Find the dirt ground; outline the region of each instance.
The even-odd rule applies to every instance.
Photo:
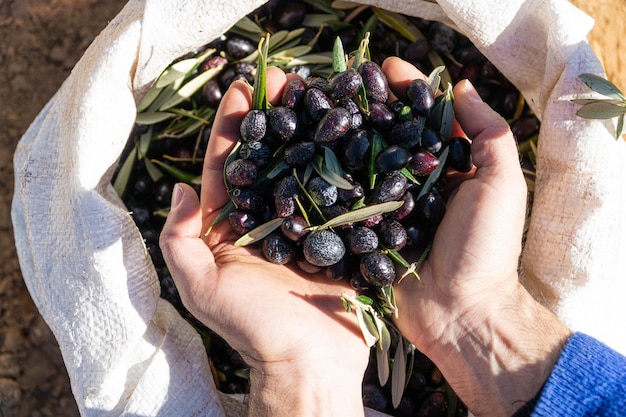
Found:
[[[92,40],[121,9],[126,0],[0,0],[0,113],[0,214],[0,417],[17,416],[78,416],[78,410],[70,390],[68,377],[57,345],[53,335],[38,313],[23,282],[15,252],[10,215],[10,206],[13,189],[13,175],[12,154],[19,139],[39,111],[60,85]],[[626,92],[626,2],[622,0],[574,0],[573,3],[596,18],[596,25],[589,39],[598,55],[604,63],[609,79]]]

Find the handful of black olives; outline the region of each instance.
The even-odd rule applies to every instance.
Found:
[[[427,81],[416,79],[409,84],[404,101],[388,102],[388,82],[379,64],[363,59],[359,64],[336,72],[328,79],[313,76],[306,79],[291,79],[284,88],[280,105],[267,110],[255,109],[246,114],[240,126],[241,137],[237,147],[225,163],[224,174],[233,209],[227,216],[231,228],[242,237],[236,244],[243,245],[259,242],[266,260],[280,264],[292,263],[306,273],[324,272],[330,280],[347,279],[356,290],[378,289],[390,286],[399,274],[398,267],[411,268],[402,253],[412,251],[419,257],[425,254],[445,211],[444,183],[447,170],[468,172],[472,167],[469,141],[463,137],[449,137],[453,114],[451,88],[436,97],[439,84],[436,70]]]

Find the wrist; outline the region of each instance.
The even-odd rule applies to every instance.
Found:
[[[268,366],[257,369],[251,369],[250,376],[249,416],[256,417],[272,415],[276,417],[289,416],[304,416],[308,417],[336,415],[362,417],[364,413],[361,388],[362,384],[363,373],[355,373],[353,369],[320,366],[320,363],[312,363],[306,366],[301,366],[291,363]]]
[[[526,402],[535,396],[549,376],[571,332],[558,318],[534,300],[522,286],[517,283],[513,290],[496,299],[481,303],[460,312],[454,321],[450,322],[438,343],[439,348],[428,353],[452,387],[475,415],[511,415]]]

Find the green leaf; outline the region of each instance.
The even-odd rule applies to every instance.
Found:
[[[161,161],[153,159],[150,161],[162,168],[165,172],[173,177],[177,180],[187,183],[191,185],[199,185],[201,182],[201,177],[191,173],[185,171]]]
[[[285,49],[270,56],[269,60],[278,60],[282,58],[286,58],[290,60],[296,58],[303,56],[309,53],[312,49],[312,47],[308,45],[299,45],[291,48]]]
[[[327,167],[332,171],[338,175],[343,176],[343,170],[339,161],[336,155],[333,150],[328,147],[324,147],[324,162]]]
[[[365,295],[360,295],[355,298],[358,300],[358,301],[366,305],[371,305],[373,304],[373,300],[369,297]]]
[[[392,403],[394,409],[398,407],[402,398],[406,385],[406,370],[407,372],[406,363],[406,356],[404,350],[404,342],[400,337],[394,356],[394,361],[392,373],[391,387]]]
[[[329,1],[315,0],[302,0],[306,3],[311,4],[315,8],[324,12],[328,13],[333,14],[339,18],[345,17],[345,13],[341,10],[335,9],[331,6]]]
[[[333,70],[335,73],[339,73],[343,72],[347,70],[347,65],[345,53],[343,45],[341,38],[337,36],[334,43],[333,48]]]
[[[269,108],[267,97],[267,80],[266,76],[268,51],[270,38],[269,32],[265,37],[260,39],[258,47],[258,51],[259,53],[254,83],[254,87],[252,103],[252,109],[259,110],[265,110]]]
[[[302,23],[302,26],[309,27],[318,27],[325,26],[332,22],[336,22],[338,19],[336,15],[330,14],[315,14],[311,13],[306,15]]]
[[[146,110],[154,101],[158,97],[162,90],[162,88],[157,88],[156,85],[152,85],[152,86],[145,95],[140,102],[137,107],[137,112],[140,113]]]
[[[454,98],[452,91],[452,85],[448,83],[448,88],[445,94],[446,98],[444,99],[443,106],[441,121],[440,133],[444,139],[448,139],[451,133],[454,119],[454,112],[453,108]]]
[[[254,33],[261,36],[265,31],[249,17],[245,16],[239,20],[234,26],[237,27],[247,32]],[[257,37],[258,40],[258,35]]]
[[[372,14],[362,26],[359,32],[359,35],[357,39],[363,39],[367,33],[374,33],[378,23],[378,18],[376,14]]]
[[[622,135],[625,132],[624,115],[623,113],[621,116],[619,116],[617,125],[616,130],[616,135],[615,133],[616,140],[619,140]]]
[[[380,386],[384,386],[387,382],[389,377],[390,372],[389,365],[389,359],[388,350],[384,350],[380,348],[380,343],[376,349],[376,356],[377,372]]]
[[[152,181],[156,183],[163,175],[163,174],[148,158],[144,158],[144,164],[149,175]]]
[[[385,145],[384,140],[379,134],[374,134],[372,137],[372,146],[370,154],[370,158],[368,168],[368,174],[370,179],[370,183],[369,185],[370,189],[374,189],[376,181],[377,175],[377,170],[375,161],[378,154],[383,150]]]
[[[140,136],[139,141],[139,146],[137,152],[137,159],[140,160],[144,158],[148,151],[153,137],[153,128],[151,125],[148,130]]]
[[[420,184],[419,180],[413,176],[409,170],[405,167],[406,168],[402,168],[400,171],[408,180],[415,184]]]
[[[444,66],[444,70],[439,73],[441,80],[441,84],[446,85],[453,84],[452,78],[449,72],[445,67],[445,63],[441,56],[434,50],[431,49],[428,55],[428,58],[433,68],[436,68],[440,66]]]
[[[296,66],[306,65],[323,64],[329,65],[332,64],[332,52],[323,53],[325,52],[318,52],[320,53],[309,54],[297,57],[291,60],[286,64],[285,63],[285,68],[290,68]]]
[[[337,174],[326,166],[326,165],[321,163],[321,158],[319,155],[315,155],[319,158],[319,163],[313,163],[311,164],[320,177],[330,184],[335,186],[340,189],[351,190],[354,188],[354,185],[349,182],[344,178],[340,175]]]
[[[246,246],[261,240],[267,236],[279,227],[285,219],[278,217],[280,218],[275,218],[255,228],[242,236],[234,242],[234,245],[239,247]]]
[[[380,22],[381,22],[390,27],[412,43],[424,38],[424,36],[419,29],[404,16],[400,14],[374,7],[373,10]]]
[[[588,103],[582,106],[576,113],[579,117],[590,119],[610,119],[614,117],[617,117],[626,113],[626,106],[622,105],[616,105],[609,101],[596,101],[598,102]]]
[[[172,113],[166,112],[148,112],[144,113],[140,113],[136,115],[135,123],[142,125],[153,125],[174,117],[176,116]]]
[[[389,202],[372,205],[346,213],[339,215],[320,226],[316,229],[320,230],[343,225],[367,220],[368,219],[373,216],[393,211],[402,206],[403,202],[401,201],[391,201]]]
[[[441,78],[440,74],[446,69],[446,67],[442,65],[437,67],[432,70],[428,77],[428,83],[430,86],[433,93],[437,93],[441,84]]]
[[[229,199],[227,203],[221,208],[217,216],[213,220],[207,231],[206,230],[205,236],[208,236],[214,226],[227,219],[230,213],[236,210],[234,203]]]
[[[376,327],[374,323],[371,315],[365,312],[360,308],[355,308],[355,312],[357,317],[357,320],[367,346],[371,347],[375,345],[378,340],[378,336]]]
[[[221,66],[217,66],[201,73],[182,86],[177,92],[160,106],[159,110],[166,110],[180,103],[189,98],[199,90],[210,80],[220,73],[223,67]]]
[[[417,200],[430,191],[432,187],[440,177],[442,174],[445,166],[449,151],[449,147],[445,147],[439,158],[440,163],[438,167],[431,173],[422,187],[416,199]]]
[[[159,77],[156,83],[156,87],[160,88],[168,85],[172,83],[180,78],[183,78],[198,65],[197,58],[191,58],[179,61],[173,64],[164,71]]]
[[[594,74],[588,73],[583,73],[579,77],[589,88],[598,93],[607,96],[623,101],[626,101],[626,98],[622,92],[612,83],[604,78]]]
[[[127,156],[120,168],[114,181],[113,186],[118,196],[122,197],[126,189],[131,174],[133,170],[134,164],[137,158],[138,145],[135,145],[131,151]]]
[[[340,0],[336,0],[331,3],[331,7],[334,9],[339,10],[348,10],[353,9],[359,6],[361,4],[350,1]]]

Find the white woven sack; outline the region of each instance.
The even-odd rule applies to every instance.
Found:
[[[82,416],[221,416],[225,414],[210,374],[203,345],[193,329],[159,295],[158,280],[137,228],[109,182],[133,124],[137,104],[151,83],[172,60],[214,39],[247,13],[264,3],[260,0],[222,1],[135,0],[129,2],[93,43],[60,89],[45,107],[19,142],[15,155],[15,191],[12,213],[16,243],[23,276],[34,301],[58,340]],[[585,38],[592,25],[591,19],[563,0],[479,0],[430,2],[417,0],[401,1],[363,1],[405,14],[443,21],[468,36],[481,51],[518,87],[542,121],[539,150],[536,199],[523,262],[526,284],[576,330],[584,330],[626,353],[626,336],[613,324],[626,316],[626,303],[621,302],[621,275],[626,268],[626,238],[622,220],[626,216],[624,200],[626,179],[620,167],[625,158],[624,144],[612,139],[613,124],[577,119],[570,96],[588,91],[576,78],[583,72],[603,73]]]

